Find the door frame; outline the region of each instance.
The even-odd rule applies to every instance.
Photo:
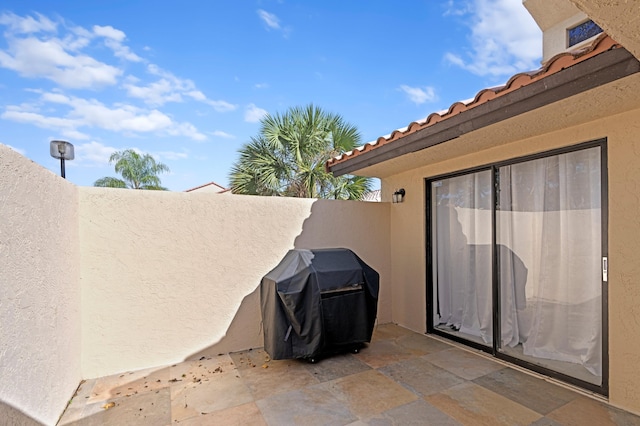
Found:
[[[500,336],[499,269],[499,260],[496,254],[497,240],[497,209],[499,193],[498,171],[500,167],[545,158],[596,147],[600,147],[601,191],[601,255],[608,258],[608,173],[607,138],[595,140],[501,161],[430,177],[424,179],[425,191],[426,268],[426,282],[427,334],[434,334],[490,354],[496,358],[605,396],[609,395],[609,358],[608,349],[609,345],[608,324],[608,282],[602,280],[601,294],[602,304],[601,308],[602,316],[602,385],[596,385],[539,365],[531,363],[499,351],[500,339],[494,336]],[[492,170],[492,244],[491,251],[492,261],[493,343],[489,346],[438,330],[433,323],[434,302],[433,297],[433,234],[432,223],[433,215],[431,202],[432,192],[432,182],[487,170]]]

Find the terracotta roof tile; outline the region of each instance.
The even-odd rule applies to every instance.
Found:
[[[221,189],[220,193],[228,191],[229,189],[222,186],[212,181],[202,185],[192,188],[186,190],[183,192],[189,192],[193,191],[209,186],[215,186]]]
[[[450,106],[448,110],[433,113],[424,119],[412,122],[406,128],[395,130],[389,135],[380,137],[375,141],[366,144],[353,150],[328,160],[326,164],[327,168],[336,164],[348,161],[362,153],[371,151],[389,143],[396,141],[408,135],[469,110],[477,106],[514,91],[586,60],[608,50],[623,47],[604,33],[599,36],[589,45],[577,50],[561,53],[553,57],[540,69],[528,72],[519,73],[511,77],[505,85],[481,90],[474,98],[467,101],[456,102]]]

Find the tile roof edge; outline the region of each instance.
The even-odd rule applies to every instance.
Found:
[[[527,85],[584,61],[599,54],[622,46],[604,32],[598,36],[588,45],[575,50],[559,53],[548,60],[541,68],[531,71],[518,73],[509,78],[505,85],[480,90],[470,102],[460,101],[454,103],[445,111],[431,113],[427,118],[411,122],[406,128],[394,130],[387,136],[382,136],[355,149],[328,160],[324,167],[329,171],[331,166],[348,161],[362,153],[373,150],[442,121],[496,98],[519,89]]]
[[[193,188],[192,188],[182,191],[184,192],[188,192],[195,191],[195,190],[203,188],[207,186],[214,185],[224,190],[219,192],[224,192],[229,190],[229,188],[226,188],[220,185],[213,181],[201,185]]]

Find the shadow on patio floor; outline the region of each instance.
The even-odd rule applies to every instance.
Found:
[[[203,355],[200,359],[171,366],[126,373],[83,382],[60,421],[60,425],[306,425],[420,425],[427,424],[450,425],[572,425],[576,424],[619,425],[640,425],[640,418],[581,394],[514,369],[480,355],[391,324],[377,325],[372,343],[357,354],[346,354],[324,359],[315,364],[294,360],[274,361],[261,349],[221,355]]]

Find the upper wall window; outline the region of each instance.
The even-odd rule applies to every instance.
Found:
[[[593,20],[588,20],[567,30],[568,38],[568,47],[571,47],[600,33],[603,31]]]

